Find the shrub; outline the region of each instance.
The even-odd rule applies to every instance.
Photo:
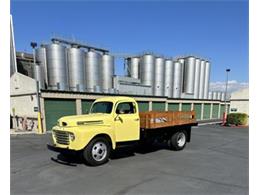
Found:
[[[227,124],[240,125],[247,125],[248,123],[248,115],[244,113],[231,113],[227,115]]]

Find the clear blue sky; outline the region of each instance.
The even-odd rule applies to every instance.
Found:
[[[154,1],[145,1],[141,2],[131,1],[125,2],[111,1],[107,2],[79,1],[59,1],[55,2],[47,1],[38,2],[17,0],[11,2],[11,13],[13,17],[15,35],[16,47],[18,51],[31,51],[30,45],[30,41],[44,42],[48,42],[53,34],[69,38],[73,37],[91,44],[107,48],[113,53],[139,53],[143,51],[151,51],[168,56],[177,56],[185,54],[193,54],[210,59],[212,63],[211,76],[211,81],[223,81],[226,66],[232,69],[230,76],[230,80],[236,80],[240,82],[248,82],[248,1],[231,1],[227,2],[221,1],[186,1],[182,2],[178,1],[166,1],[162,2]],[[116,66],[116,74],[123,74],[123,64],[119,59]]]

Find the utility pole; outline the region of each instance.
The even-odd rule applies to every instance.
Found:
[[[40,93],[39,95],[40,88],[39,84],[40,84],[38,79],[40,78],[35,78],[36,82],[36,89],[37,105],[38,121],[38,133],[41,134],[43,133],[42,128],[41,112],[40,101]],[[31,46],[33,49],[33,57],[34,71],[35,69],[36,63],[35,48],[37,47],[37,43],[35,42],[31,42]]]
[[[225,97],[224,101],[225,109],[223,116],[223,124],[221,125],[225,125],[227,117],[227,102],[226,104],[227,100],[227,96],[228,82],[228,73],[232,70],[230,69],[226,69],[226,80],[225,93]]]
[[[17,68],[16,55],[16,50],[15,46],[14,33],[13,22],[12,15],[10,15],[10,31],[11,35],[10,33],[11,38],[10,49],[10,57],[11,55],[10,62],[10,66],[11,64],[10,71],[10,77],[14,72],[18,72]]]

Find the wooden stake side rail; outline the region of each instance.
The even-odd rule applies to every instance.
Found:
[[[160,128],[164,127],[168,127],[178,125],[183,125],[187,124],[196,123],[195,113],[194,109],[193,111],[171,111],[159,112],[155,111],[143,112],[139,113],[140,117],[140,126],[141,128],[152,129]]]

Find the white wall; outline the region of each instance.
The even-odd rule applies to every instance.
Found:
[[[235,100],[231,101],[230,108],[230,112],[233,113],[244,113],[249,114],[249,101],[233,101]],[[232,109],[237,109],[237,111],[232,111]]]
[[[37,107],[37,102],[36,95],[29,95],[25,96],[21,96],[11,97],[10,100],[10,109],[11,115],[12,117],[15,113],[15,116],[24,117],[28,117],[37,118],[37,112],[34,112],[34,107]]]
[[[23,75],[19,73],[15,73],[11,76],[10,81],[10,96],[11,94],[10,101],[10,113],[13,117],[13,114],[20,117],[36,117],[37,119],[37,112],[34,112],[34,107],[38,106],[37,105],[36,92],[36,81],[33,79],[27,76]]]
[[[36,93],[36,81],[33,79],[29,77],[19,73],[15,73],[11,76],[10,81],[10,95],[21,95],[33,93]]]
[[[233,113],[244,113],[249,114],[249,89],[247,88],[245,88],[238,91],[234,92],[231,94],[230,103],[230,112]],[[232,111],[232,109],[237,109],[236,111]]]

